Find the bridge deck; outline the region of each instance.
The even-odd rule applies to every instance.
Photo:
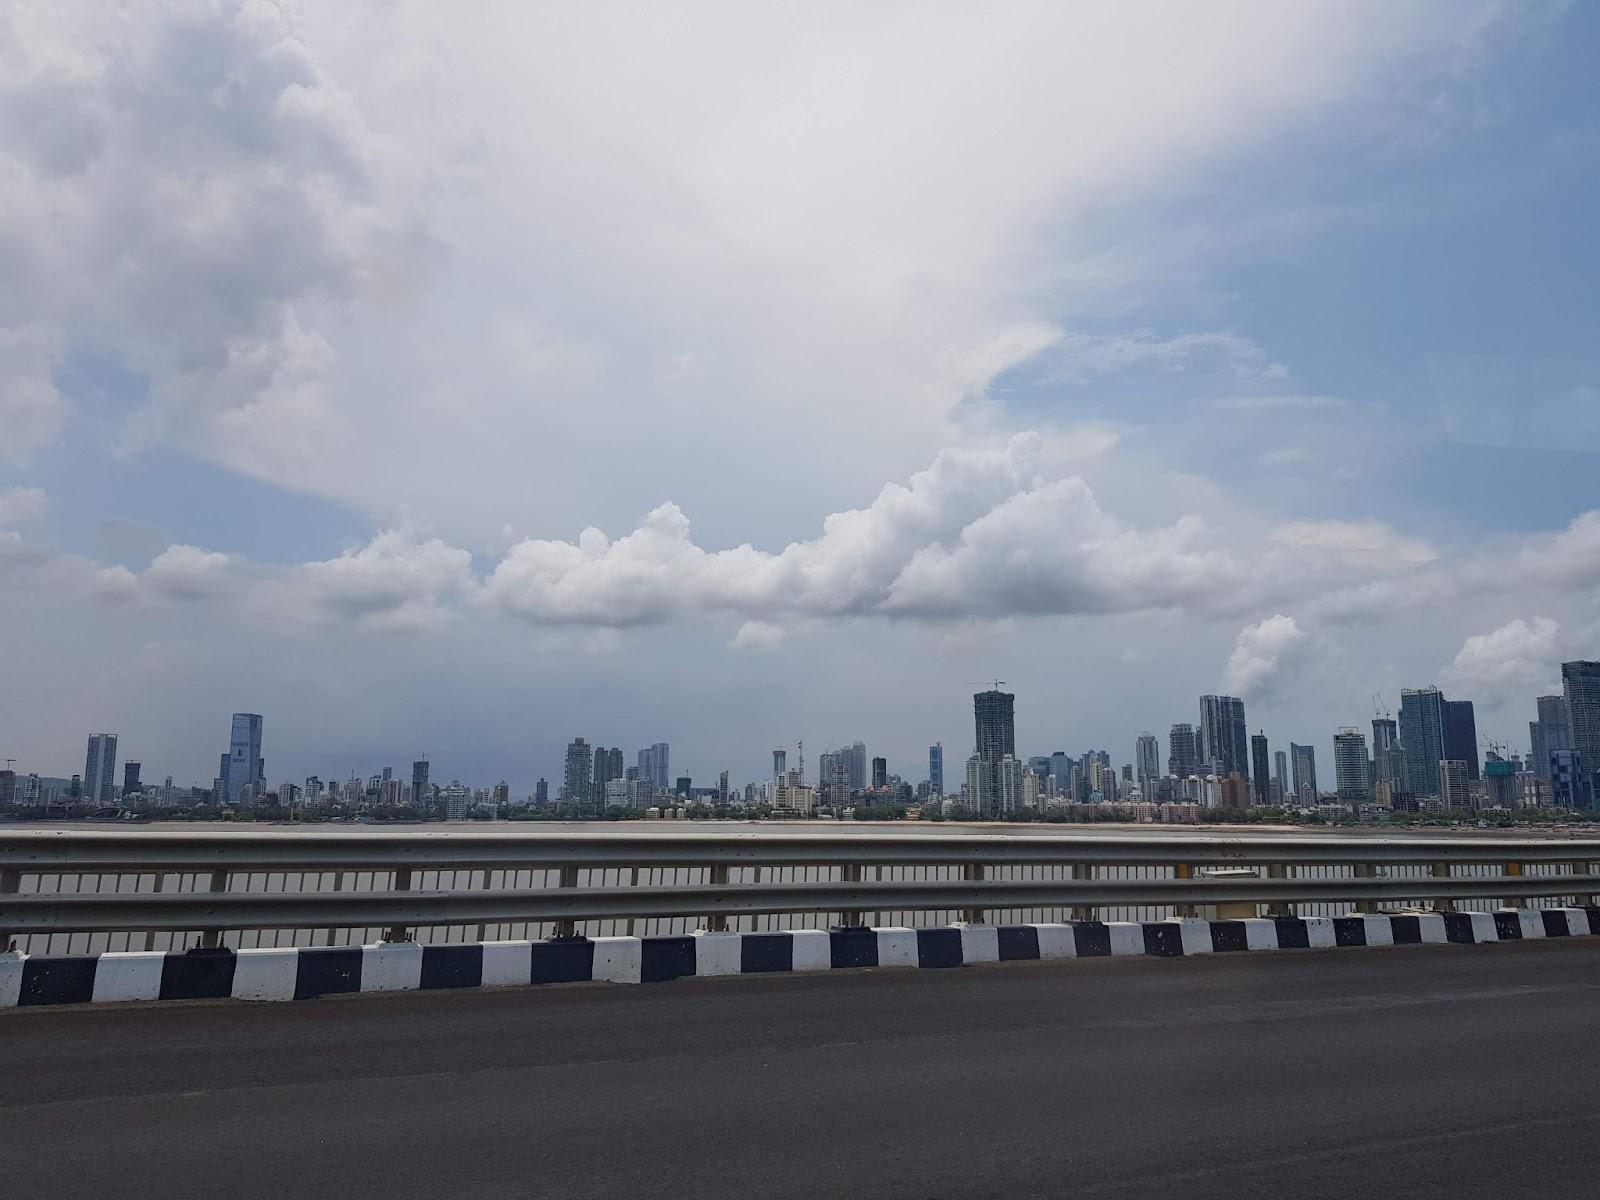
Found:
[[[1486,946],[1032,964],[942,973],[842,973],[805,977],[686,980],[648,990],[597,987],[352,997],[281,1006],[210,1004],[0,1011],[0,1159],[7,1194],[121,1197],[473,1197],[926,1197],[1348,1195],[1593,1197],[1600,1172],[1600,958],[1592,944],[1558,941]]]

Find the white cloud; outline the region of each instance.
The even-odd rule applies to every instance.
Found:
[[[769,650],[778,647],[784,640],[785,630],[781,627],[759,621],[752,620],[742,623],[729,645],[733,648],[743,650]]]
[[[45,490],[35,487],[16,487],[0,490],[0,530],[14,530],[19,527],[33,524],[42,519],[49,509],[49,498]]]
[[[1277,543],[1370,567],[1423,564],[1438,558],[1437,551],[1424,540],[1402,535],[1381,521],[1362,521],[1321,520],[1288,522],[1273,529],[1270,535]]]
[[[1224,670],[1222,685],[1224,693],[1257,700],[1270,699],[1279,693],[1302,665],[1309,645],[1309,637],[1291,616],[1276,614],[1241,630]]]
[[[1554,687],[1559,677],[1560,647],[1560,625],[1549,617],[1535,617],[1531,622],[1518,618],[1488,633],[1467,637],[1453,663],[1442,673],[1442,683],[1496,706],[1512,699],[1524,699],[1535,692]]]
[[[1065,380],[1081,381],[1142,367],[1168,372],[1184,371],[1198,360],[1209,357],[1219,361],[1240,378],[1281,379],[1287,374],[1285,367],[1270,360],[1264,350],[1250,338],[1230,332],[1193,332],[1164,339],[1149,329],[1106,335],[1073,334],[1057,339],[1053,377]]]

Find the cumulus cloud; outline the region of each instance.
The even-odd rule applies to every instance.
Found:
[[[1557,621],[1547,617],[1536,617],[1531,621],[1516,619],[1488,633],[1468,637],[1452,663],[1442,674],[1442,681],[1450,687],[1484,699],[1491,704],[1499,704],[1514,698],[1521,699],[1536,691],[1552,687],[1559,676],[1561,630]]]
[[[150,381],[150,402],[137,416],[135,434],[227,457],[261,448],[224,439],[213,421],[232,410],[283,401],[282,393],[312,386],[309,349],[319,344],[308,322],[336,322],[343,307],[412,257],[421,228],[395,148],[369,130],[348,95],[328,76],[284,9],[265,3],[198,0],[174,5],[138,4],[114,21],[101,11],[22,2],[0,12],[0,209],[0,257],[8,282],[0,303],[0,412],[8,435],[0,452],[21,461],[57,436],[67,407],[51,382],[51,370],[69,351],[105,353]]]
[[[1222,686],[1224,692],[1247,699],[1268,699],[1280,692],[1303,663],[1309,643],[1308,636],[1291,616],[1277,614],[1241,629],[1224,670]]]
[[[889,484],[867,508],[835,513],[825,518],[820,536],[767,553],[748,545],[711,552],[693,542],[688,517],[673,503],[655,508],[638,529],[614,541],[595,528],[586,529],[575,542],[532,539],[513,546],[487,579],[481,599],[501,612],[537,623],[623,626],[658,622],[687,613],[729,613],[754,622],[800,617],[881,615],[930,618],[1123,612],[1196,604],[1208,607],[1227,592],[1240,570],[1227,556],[1210,548],[1204,523],[1192,518],[1148,531],[1124,524],[1103,511],[1081,478],[1042,479],[1043,443],[1036,435],[1019,435],[1001,449],[948,449],[905,485]]]

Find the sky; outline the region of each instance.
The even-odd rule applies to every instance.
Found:
[[[19,3],[0,7],[0,757],[46,775],[81,771],[87,734],[110,730],[149,778],[210,785],[234,710],[264,714],[268,781],[365,774],[428,754],[436,780],[558,782],[564,744],[673,745],[673,774],[764,778],[775,746],[815,753],[860,739],[913,782],[936,739],[957,764],[972,750],[971,694],[997,678],[1017,695],[1018,753],[1104,749],[1125,763],[1138,733],[1196,719],[1200,693],[1241,694],[1252,731],[1321,747],[1419,685],[1477,702],[1480,739],[1524,751],[1535,695],[1558,690],[1561,660],[1600,654],[1600,75],[1600,6],[1550,3],[785,4]]]

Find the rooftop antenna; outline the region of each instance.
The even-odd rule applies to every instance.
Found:
[[[804,785],[804,760],[803,739],[797,742],[797,765],[799,782]]]

